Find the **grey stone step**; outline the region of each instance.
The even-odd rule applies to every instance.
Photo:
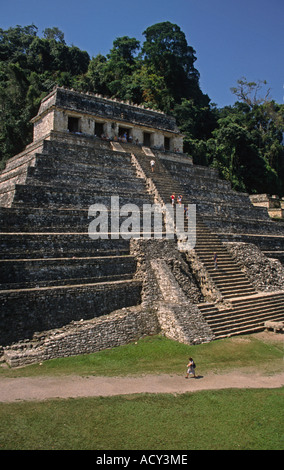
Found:
[[[46,259],[51,258],[71,258],[74,256],[78,258],[94,256],[96,257],[120,255],[128,255],[130,251],[130,241],[122,239],[114,240],[110,239],[101,239],[95,240],[91,239],[87,233],[79,233],[75,234],[69,233],[25,233],[20,233],[6,234],[0,233],[0,259],[37,259],[42,258]]]
[[[129,280],[133,280],[133,273],[128,273],[126,274],[112,274],[108,276],[106,275],[85,277],[81,275],[80,277],[69,277],[57,279],[47,279],[34,281],[22,282],[12,282],[8,284],[0,284],[0,290],[3,292],[26,290],[37,288],[44,288],[61,287],[66,286],[71,284],[72,286],[81,285],[99,284],[100,283],[113,282]]]
[[[30,207],[26,204],[23,203],[7,208],[0,207],[0,225],[2,233],[21,233],[25,232],[32,233],[49,233],[54,234],[63,232],[73,234],[84,233],[88,233],[90,225],[96,215],[89,215],[89,206],[83,207],[60,207],[54,206],[44,207]],[[96,199],[96,203],[103,204],[108,210],[107,220],[109,233],[108,237],[111,238],[111,201],[110,197]],[[137,204],[138,209],[140,213],[140,228],[143,229],[143,208]],[[129,217],[126,215],[120,216],[119,221],[119,225]],[[126,203],[125,199],[119,198],[120,210],[125,202]],[[152,216],[151,225],[153,228],[154,220]],[[139,203],[145,203],[145,199]]]
[[[264,323],[269,320],[274,321],[282,321],[284,318],[284,313],[280,314],[266,314],[262,315],[260,314],[254,318],[248,319],[248,316],[245,320],[238,322],[239,321],[225,323],[221,326],[214,326],[210,325],[214,333],[217,338],[221,334],[226,334],[226,336],[230,336],[234,333],[235,334],[241,334],[244,330],[248,332],[252,329],[258,328],[260,331],[264,329]]]
[[[218,323],[223,323],[226,321],[245,319],[255,314],[259,315],[260,314],[266,315],[268,313],[278,313],[283,314],[284,312],[283,305],[275,304],[269,305],[258,305],[245,308],[241,310],[234,310],[236,309],[215,312],[211,311],[201,311],[206,317],[206,322],[211,323],[217,324]]]
[[[141,302],[141,281],[123,280],[114,282],[81,284],[23,289],[18,289],[6,291],[0,291],[1,317],[0,344],[4,346],[27,338],[31,338],[35,332],[59,328],[73,321],[85,320],[105,315],[125,307],[137,305]],[[11,317],[13,321],[11,328]]]
[[[86,283],[89,278],[94,280],[91,282],[100,282],[103,280],[119,280],[119,277],[128,278],[132,278],[136,270],[136,261],[134,257],[130,256],[114,256],[112,257],[106,256],[101,258],[60,258],[17,260],[4,260],[0,261],[0,289],[13,289],[15,285],[25,287],[32,285],[60,285],[62,281],[65,285],[69,280],[76,279],[76,285],[80,279]]]
[[[269,319],[276,320],[284,320],[284,293],[278,293],[276,294],[266,294],[262,295],[258,294],[250,297],[240,297],[230,300],[232,304],[232,309],[219,310],[212,304],[203,305],[199,303],[198,307],[213,331],[217,339],[233,335],[262,331],[264,328],[264,322]]]
[[[13,202],[13,207],[25,204],[34,207],[56,206],[61,208],[70,207],[88,208],[93,204],[99,204],[110,205],[110,197],[115,195],[120,197],[120,204],[135,204],[138,206],[152,202],[152,198],[141,190],[141,192],[134,190],[130,192],[124,189],[115,194],[109,189],[109,197],[103,188],[96,190],[86,190],[79,188],[63,188],[59,186],[54,186],[16,185],[16,190]]]

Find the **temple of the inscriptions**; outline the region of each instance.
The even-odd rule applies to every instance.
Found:
[[[125,141],[165,150],[183,152],[183,139],[174,119],[160,112],[113,99],[108,99],[98,95],[90,94],[86,95],[61,88],[57,88],[42,101],[38,114],[32,121],[34,126],[34,141],[42,139],[51,131],[67,132],[74,133],[78,135],[95,136],[114,142]]]
[[[9,159],[0,176],[0,358],[10,366],[14,367],[60,357],[99,351],[135,341],[144,336],[163,335],[173,340],[192,345],[218,340],[235,335],[252,334],[271,327],[276,331],[282,331],[284,319],[284,221],[271,219],[262,198],[251,199],[249,194],[234,191],[229,182],[220,178],[216,169],[193,164],[191,156],[183,153],[183,138],[174,118],[159,111],[101,96],[57,87],[42,100],[37,114],[33,119],[33,141],[19,154]],[[132,207],[138,208],[139,218],[144,207],[164,207],[171,202],[176,213],[182,208],[185,235],[194,239],[194,245],[182,249],[177,221],[173,219],[171,237],[165,236],[165,225],[161,225],[161,232],[158,238],[152,230],[155,225],[155,214],[151,214],[150,227],[147,237],[141,236],[142,220],[134,232],[130,223]],[[90,209],[97,203],[105,209],[106,223],[103,236],[90,236],[89,228],[96,219],[96,213]],[[113,211],[112,200],[113,195],[127,211],[116,208],[116,237],[112,221],[108,216]],[[194,218],[187,207],[195,207]]]

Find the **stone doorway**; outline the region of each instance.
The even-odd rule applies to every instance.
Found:
[[[143,145],[147,147],[151,147],[151,133],[145,132],[143,134]]]
[[[95,132],[94,132],[97,137],[101,137],[104,133],[104,123],[100,122],[95,122]]]
[[[68,119],[68,128],[69,132],[74,132],[72,133],[80,132],[80,119],[76,117],[73,117],[69,116]]]
[[[169,151],[170,149],[171,141],[169,137],[165,137],[164,140],[164,147],[166,151]]]
[[[130,130],[132,129],[121,127],[119,127],[119,131],[118,135],[120,140],[124,140],[129,141],[130,134]]]

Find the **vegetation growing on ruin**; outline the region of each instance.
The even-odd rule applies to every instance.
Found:
[[[32,127],[30,120],[37,112],[41,100],[57,85],[75,89],[79,91],[98,93],[161,110],[175,117],[178,125],[185,136],[185,151],[193,156],[194,163],[215,167],[223,177],[231,182],[234,189],[255,193],[264,193],[284,195],[284,155],[283,142],[284,120],[284,106],[270,99],[266,82],[250,82],[241,77],[232,91],[237,100],[234,105],[219,109],[199,87],[199,71],[195,68],[196,52],[187,42],[185,34],[178,25],[166,22],[149,26],[143,33],[145,39],[142,45],[137,39],[126,36],[114,39],[112,48],[106,56],[99,54],[94,57],[74,46],[67,45],[62,31],[55,27],[45,29],[41,36],[36,25],[10,27],[7,31],[0,28],[0,163],[3,167],[8,158],[20,152],[32,139]]]

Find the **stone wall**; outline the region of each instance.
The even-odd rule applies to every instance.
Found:
[[[108,314],[120,308],[140,304],[141,283],[137,281],[119,281],[111,283],[86,284],[82,285],[27,289],[26,291],[10,290],[8,296],[5,291],[0,291],[0,303],[1,307],[0,316],[1,329],[0,334],[0,344],[5,346],[14,342],[32,337],[34,332],[63,327],[72,321],[82,319],[86,320]]]
[[[271,292],[284,290],[284,267],[279,260],[267,258],[256,245],[249,243],[235,242],[227,243],[225,244],[229,252],[233,255],[237,262],[241,265],[243,270],[256,290],[260,292]]]
[[[130,252],[136,258],[137,266],[137,277],[143,281],[142,286],[142,301],[144,305],[151,306],[154,301],[159,301],[163,298],[156,277],[153,272],[152,262],[158,259],[164,261],[172,273],[175,280],[179,287],[179,294],[184,295],[191,303],[198,303],[204,300],[198,284],[194,275],[184,255],[178,251],[176,242],[173,240],[160,239],[140,240],[131,240],[130,247]]]
[[[34,121],[33,134],[33,140],[34,142],[38,141],[48,134],[52,128],[53,129],[54,129],[54,125],[55,117],[54,119],[55,112],[56,111],[52,110],[50,112],[43,115],[35,122]]]
[[[12,367],[16,367],[29,364],[36,363],[46,360],[61,357],[66,357],[72,355],[87,354],[110,348],[116,347],[137,340],[146,335],[157,334],[160,330],[157,317],[150,312],[138,306],[134,307],[124,308],[106,316],[86,321],[73,322],[61,328],[33,335],[32,339],[18,343],[5,349],[3,359]]]
[[[142,303],[147,309],[151,308],[155,313],[159,322],[161,332],[171,339],[188,344],[196,344],[211,341],[214,336],[212,332],[204,320],[196,304],[201,301],[203,298],[193,274],[183,255],[178,250],[175,242],[167,240],[133,240],[131,244],[131,253],[136,255],[137,263],[138,267],[137,274],[143,281],[142,286]]]
[[[166,262],[162,259],[151,260],[151,266],[158,284],[162,299],[157,304],[157,315],[162,331],[167,337],[180,342],[188,344],[198,344],[211,341],[214,337],[213,333],[196,306],[188,300],[187,296],[182,292],[178,283]]]

